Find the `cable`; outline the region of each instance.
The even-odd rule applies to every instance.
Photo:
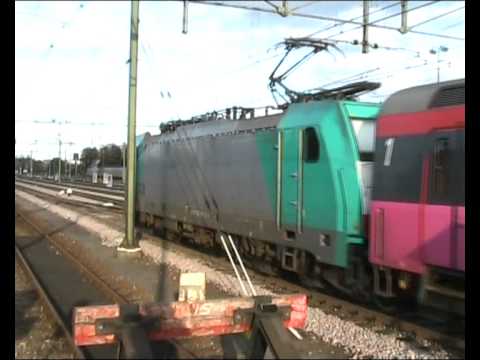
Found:
[[[118,126],[117,124],[107,123],[81,123],[69,122],[65,125],[74,126]],[[53,123],[33,120],[34,121],[22,120],[15,120],[15,123],[32,123],[42,125],[58,125],[57,123]],[[152,124],[141,124],[141,126],[151,128],[158,128],[158,125]],[[124,124],[123,126],[127,127],[128,125],[129,124]]]
[[[386,79],[387,78],[391,78],[397,76],[402,73],[406,71],[421,67],[428,66],[436,66],[440,65],[436,62],[433,63],[426,60],[423,64],[411,65],[408,66],[403,68],[390,70],[390,72],[385,74],[379,74],[374,76],[373,79],[380,77],[377,81],[381,80],[382,77]],[[444,62],[446,61],[442,61],[440,63]],[[370,80],[372,79],[367,79]]]
[[[81,4],[80,5],[76,11],[71,15],[70,20],[68,20],[62,23],[61,30],[66,29],[64,28],[68,25],[71,25],[75,19],[79,17],[78,16],[83,9],[85,5]],[[54,41],[50,43],[50,45],[47,50],[47,57],[49,56],[51,52],[54,47],[55,41]]]
[[[216,1],[208,1],[198,0],[191,3],[196,4],[220,6],[248,10],[264,12],[277,14],[275,11],[268,9],[234,4],[234,2],[224,3]],[[358,22],[346,20],[323,16],[311,14],[305,14],[292,12],[288,15],[308,18],[329,21],[348,23],[363,26],[364,24]],[[426,32],[416,31],[411,31],[410,33],[428,36],[464,41],[466,39],[457,37],[445,35]],[[380,25],[373,23],[368,26],[390,30],[399,31],[399,29],[395,27],[383,25]]]
[[[446,35],[433,34],[428,32],[417,31],[409,30],[412,28],[409,28],[408,32],[415,34],[434,36],[442,38],[465,41],[464,40],[466,39],[457,37]],[[384,18],[376,20],[368,24],[368,26],[370,26],[378,22],[386,20],[392,17],[397,16],[401,14],[401,12],[396,14],[388,16]],[[326,38],[327,39],[339,35],[344,34],[348,32],[362,28],[362,26],[352,28],[346,31],[342,31],[334,35],[332,35]],[[440,0],[436,0],[429,3],[417,6],[416,8],[408,9],[405,11],[408,12],[429,5],[439,1]]]
[[[348,81],[352,81],[358,79],[356,78],[361,78],[366,74],[376,71],[377,71],[381,68],[378,67],[377,68],[369,70],[353,75],[349,76],[349,77],[337,80],[334,81],[320,86],[321,87],[315,88],[318,89],[324,88],[327,86]]]
[[[310,34],[305,36],[306,37],[312,37],[312,36],[325,31],[329,30],[338,26],[345,25],[344,23],[337,23],[332,25],[314,32]],[[376,10],[372,12],[369,12],[369,16],[397,5],[400,2],[393,2],[395,3],[386,6],[380,9]],[[353,21],[359,19],[363,17],[363,15],[361,15],[350,19],[350,21]]]
[[[447,25],[449,26],[443,28],[442,30],[445,30],[450,29],[462,24],[465,24],[465,20],[460,20],[462,21],[459,21],[451,25]]]
[[[278,14],[279,11],[279,7],[270,1],[266,0],[264,0],[265,2],[266,3],[275,9]]]
[[[376,49],[382,49],[396,51],[404,51],[413,52],[418,55],[419,55],[420,52],[416,50],[405,48],[397,47],[381,46],[375,43],[376,44],[369,44],[369,47]],[[351,41],[345,40],[341,40],[324,38],[322,39],[312,39],[315,40],[327,40],[331,42],[338,43],[346,43],[352,45],[361,46],[362,44],[360,41],[356,40]]]
[[[446,30],[452,28],[453,28],[461,24],[464,24],[465,22],[465,20],[462,20],[458,22],[448,26],[442,29],[442,30]]]
[[[289,11],[293,11],[292,12],[300,9],[303,8],[310,6],[317,2],[318,1],[310,1],[306,4],[300,5],[296,7],[289,10]]]
[[[242,260],[234,243],[230,234],[227,234],[231,245],[238,260],[244,275],[250,288],[251,292],[253,296],[257,296],[257,294],[253,286],[249,276],[245,268]]]
[[[219,78],[235,73],[240,72],[246,69],[256,65],[262,62],[276,58],[282,55],[280,53],[273,56],[261,59],[241,67],[228,72],[220,75],[218,76]]]
[[[371,26],[376,24],[379,22],[398,16],[402,14],[402,12],[397,12],[397,13],[390,15],[384,17],[371,22],[367,24],[367,26]],[[440,0],[436,0],[428,3],[422,4],[416,7],[407,9],[405,12],[407,13],[424,7],[432,5]],[[341,35],[354,30],[360,29],[363,27],[363,23],[362,25],[355,27],[345,31],[342,31],[336,34],[328,36],[326,39],[329,39],[338,35]]]
[[[374,92],[372,92],[367,95],[375,98],[383,98],[387,97],[392,94],[390,93],[382,94],[378,94]],[[386,80],[387,78],[390,79],[402,73],[403,72],[393,73],[393,72],[388,74],[384,74],[389,76],[384,76]],[[407,71],[411,69],[429,65],[435,65],[433,64],[420,64],[422,65],[412,66],[404,69],[404,71]]]
[[[279,53],[272,56],[261,58],[238,68],[233,69],[226,72],[218,75],[214,77],[210,77],[207,79],[212,85],[212,80],[216,82],[217,81],[224,80],[226,76],[243,71],[253,66],[255,66],[261,63],[281,56],[281,54]],[[147,60],[148,64],[158,83],[162,83],[156,67],[152,64],[152,61],[155,62],[154,55],[150,45],[148,41],[140,39],[141,49],[142,50]],[[172,109],[175,114],[177,119],[181,118],[180,117],[177,107],[174,103],[174,98],[170,95],[169,98]],[[173,92],[168,89],[164,91],[169,93]],[[158,128],[158,124],[152,127]],[[146,48],[143,43],[143,42],[145,42]],[[162,99],[167,100],[167,99],[162,97]],[[149,49],[147,52],[147,48]],[[170,117],[173,118],[173,116]]]
[[[461,7],[448,12],[444,13],[432,18],[416,24],[408,28],[410,30],[416,27],[423,25],[427,23],[438,19],[442,17],[446,16],[463,9],[466,7],[464,6]]]

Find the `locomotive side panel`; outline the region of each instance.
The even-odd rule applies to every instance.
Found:
[[[277,261],[282,261],[283,251],[304,250],[318,262],[344,268],[348,266],[349,244],[364,244],[364,238],[361,183],[358,172],[359,151],[354,130],[351,121],[354,116],[374,120],[378,106],[366,111],[371,105],[344,108],[344,103],[336,101],[324,101],[304,104],[293,104],[282,118],[278,118],[276,128],[272,121],[262,128],[256,125],[256,120],[222,121],[222,133],[210,123],[213,134],[209,135],[194,126],[179,127],[173,132],[151,137],[139,149],[137,210],[142,214],[168,220],[168,224],[182,223],[222,231],[275,244]],[[285,205],[285,197],[282,206],[296,206],[296,210],[285,216],[281,224],[277,227],[279,176],[282,181],[289,179],[292,187],[291,192],[299,202]],[[290,130],[294,140],[292,146],[278,143],[279,134]],[[316,145],[317,154],[315,158],[300,157],[301,152],[309,153]],[[280,163],[284,171],[290,166],[291,172],[278,174],[279,148],[282,152]],[[300,218],[302,230],[298,231],[297,222]],[[280,196],[286,193],[283,187]]]
[[[304,228],[302,233],[297,235],[294,242],[287,238],[284,229],[278,230],[275,221],[275,207],[276,203],[275,190],[277,147],[277,131],[271,129],[247,133],[221,136],[208,136],[179,141],[160,141],[153,139],[138,153],[139,172],[138,183],[137,211],[217,230],[217,212],[219,229],[232,233],[275,243],[282,248],[286,246],[304,249],[325,262],[335,262],[336,241],[338,234],[330,229],[325,229],[322,233],[331,240],[331,247],[321,247],[318,230],[310,227]],[[188,141],[188,145],[183,142]]]
[[[156,141],[147,145],[143,155],[143,181],[146,192],[138,210],[192,222],[209,227],[216,227],[216,216],[218,215],[221,223],[228,219],[244,224],[244,232],[257,231],[259,221],[273,222],[273,208],[270,202],[257,148],[255,133],[219,136],[209,136],[173,141]]]

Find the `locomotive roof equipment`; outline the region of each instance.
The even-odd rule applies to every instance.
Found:
[[[341,50],[332,42],[326,40],[309,38],[288,38],[276,46],[284,44],[286,52],[269,77],[270,82],[269,86],[273,97],[279,108],[286,109],[290,103],[306,102],[313,100],[333,99],[340,100],[352,100],[364,93],[378,89],[381,84],[374,82],[362,81],[331,89],[314,89],[317,91],[305,91],[301,92],[290,89],[284,84],[284,80],[294,69],[298,67],[311,57],[321,51],[329,51],[330,46],[341,52]],[[304,47],[313,48],[310,52],[280,75],[276,75],[276,72],[292,50],[303,48]],[[278,105],[277,95],[286,102],[282,105]],[[284,96],[280,91],[283,90]]]

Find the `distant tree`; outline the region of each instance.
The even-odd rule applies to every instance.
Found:
[[[114,144],[110,144],[110,145],[105,146],[100,149],[100,166],[111,167],[123,166],[122,165],[122,149],[118,146]]]
[[[23,169],[25,165],[25,158],[23,157],[15,157],[15,169],[21,173],[23,172]]]
[[[34,158],[33,163],[33,171],[34,175],[42,175],[46,173],[46,167],[44,162],[39,160],[35,160]]]
[[[99,159],[99,152],[96,148],[92,147],[94,148],[86,147],[88,148],[83,149],[80,157],[81,165],[82,170],[81,173],[85,173],[87,168],[92,165],[94,161]]]
[[[57,157],[51,159],[48,166],[47,167],[46,172],[50,174],[52,176],[58,175],[59,158]],[[68,163],[63,160],[61,160],[61,172],[62,176],[68,175],[67,174],[67,164]]]
[[[15,169],[19,171],[22,175],[25,169],[26,170],[29,172],[30,172],[30,159],[31,158],[22,156],[20,157],[16,157],[15,160]]]
[[[41,175],[45,174],[48,169],[43,161],[33,159],[32,163],[30,162],[30,158],[28,157],[16,157],[15,160],[15,169],[22,173],[23,173],[26,169],[29,175],[30,171],[30,167],[32,164],[33,169],[33,173],[36,175]]]

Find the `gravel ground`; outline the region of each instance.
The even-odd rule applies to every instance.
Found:
[[[62,330],[58,328],[55,322],[47,317],[46,309],[43,307],[33,286],[17,262],[15,260],[15,359],[73,359],[74,357],[67,340],[63,337]]]
[[[326,342],[343,348],[352,354],[352,358],[376,358],[387,359],[398,358],[421,359],[447,359],[452,356],[440,347],[425,342],[420,349],[418,344],[399,341],[396,334],[383,335],[332,315],[327,314],[320,309],[309,307],[308,312],[308,322],[305,330]],[[205,272],[208,280],[226,292],[236,295],[241,295],[236,278],[228,274],[223,273],[212,268],[198,259],[186,256],[181,253],[163,249],[152,241],[142,240],[140,245],[144,254],[158,263],[162,262],[186,272]],[[31,195],[16,190],[16,195],[43,207],[47,207],[51,211],[65,218],[78,219],[78,224],[94,232],[102,233],[102,244],[111,247],[118,246],[122,237],[122,233],[106,226],[89,217],[81,217],[75,212],[56,205],[52,205]],[[260,284],[255,284],[255,288],[258,294],[275,294]]]

